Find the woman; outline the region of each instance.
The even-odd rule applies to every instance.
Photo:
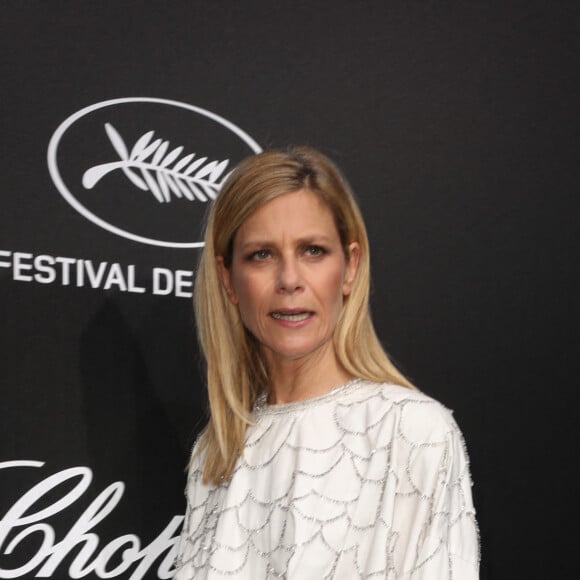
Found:
[[[466,454],[460,432],[447,409],[421,393],[393,366],[374,333],[368,306],[370,266],[367,235],[359,209],[339,170],[324,156],[311,148],[297,148],[286,151],[269,151],[242,161],[225,183],[210,212],[203,253],[196,279],[195,305],[200,343],[205,356],[211,418],[193,450],[186,495],[188,506],[178,552],[176,579],[225,578],[277,578],[318,579],[327,578],[449,579],[470,580],[478,577],[478,540]]]

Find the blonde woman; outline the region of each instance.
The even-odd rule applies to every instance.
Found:
[[[186,493],[188,504],[177,559],[176,580],[231,578],[344,579],[367,578],[439,580],[450,579],[472,580],[478,577],[478,539],[467,458],[461,434],[447,409],[417,390],[392,364],[376,336],[369,313],[370,270],[368,241],[364,223],[351,191],[335,165],[321,153],[309,148],[294,148],[287,151],[268,151],[244,160],[228,178],[211,210],[195,290],[195,308],[200,344],[206,359],[210,418],[193,450]]]

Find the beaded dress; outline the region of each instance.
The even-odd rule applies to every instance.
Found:
[[[255,407],[255,424],[248,428],[245,447],[229,483],[216,486],[202,484],[202,457],[196,456],[191,466],[186,493],[188,506],[178,550],[176,580],[235,578],[253,580],[272,578],[308,580],[336,579],[441,580],[474,580],[478,578],[479,544],[467,457],[461,434],[449,410],[422,393],[392,384],[378,384],[356,378],[322,396],[294,403],[267,405],[263,397]]]

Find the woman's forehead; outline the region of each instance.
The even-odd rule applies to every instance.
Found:
[[[243,221],[236,234],[236,238],[270,237],[274,238],[284,234],[290,234],[294,237],[310,237],[314,235],[332,237],[337,233],[333,213],[325,202],[315,193],[309,190],[300,190],[280,195],[266,202],[257,208]]]

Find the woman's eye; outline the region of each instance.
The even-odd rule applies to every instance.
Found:
[[[264,249],[253,252],[249,257],[249,259],[258,261],[267,259],[270,255],[270,251],[265,249]]]
[[[315,245],[311,245],[306,248],[306,251],[307,255],[314,257],[320,256],[324,254],[325,252],[324,248]]]

